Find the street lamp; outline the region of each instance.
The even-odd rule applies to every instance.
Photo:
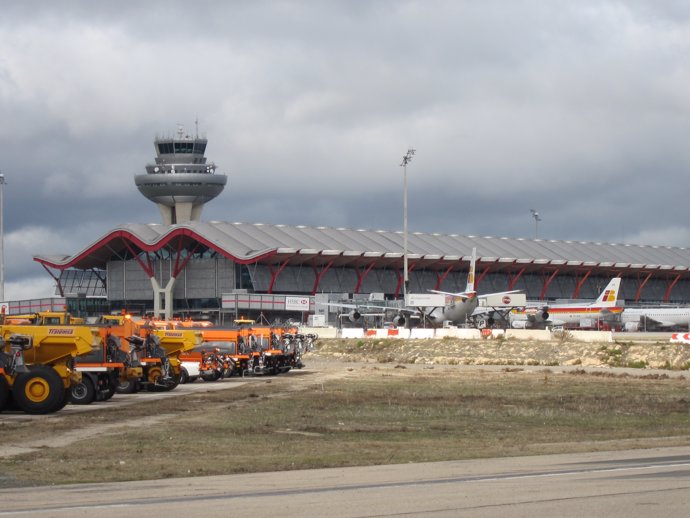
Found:
[[[539,238],[538,237],[538,223],[542,220],[538,212],[534,209],[530,209],[531,214],[535,221],[535,239]]]
[[[4,293],[4,223],[3,219],[4,213],[4,200],[3,198],[5,181],[4,174],[0,173],[0,302],[4,302],[5,298]]]
[[[403,212],[403,220],[404,226],[403,233],[404,247],[403,254],[404,282],[403,286],[404,304],[407,304],[407,294],[409,285],[408,270],[408,259],[407,255],[408,243],[408,205],[407,182],[407,166],[416,152],[416,150],[410,147],[404,156],[401,165],[404,170],[404,189]]]

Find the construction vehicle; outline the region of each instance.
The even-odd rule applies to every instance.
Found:
[[[318,337],[312,334],[306,335],[300,334],[294,326],[282,327],[253,325],[234,329],[202,329],[202,334],[204,343],[180,358],[188,365],[198,365],[199,376],[206,381],[213,381],[235,375],[260,375],[284,373],[293,368],[302,368],[304,365],[301,360],[303,352],[310,349]]]
[[[101,332],[101,342],[86,354],[77,356],[74,360],[74,369],[81,374],[81,380],[71,385],[69,397],[69,402],[76,404],[89,404],[95,401],[107,400],[114,394],[120,381],[132,378],[136,379],[142,375],[142,368],[134,365],[130,357],[120,346],[119,338],[111,336]],[[66,312],[47,311],[21,315],[6,316],[6,321],[18,325],[84,325],[84,319],[73,316]],[[125,317],[108,315],[100,318],[98,323],[122,323]]]
[[[140,379],[143,374],[143,368],[128,352],[122,345],[119,337],[108,332],[107,328],[99,328],[100,342],[90,353],[79,356],[75,359],[75,369],[81,373],[81,381],[72,385],[70,392],[70,402],[74,404],[89,404],[95,401],[106,401],[112,397],[120,384]]]
[[[118,383],[117,392],[124,393],[132,393],[141,389],[166,391],[174,389],[179,383],[181,371],[180,355],[184,352],[192,349],[202,341],[201,333],[195,330],[181,329],[161,329],[151,325],[145,321],[136,321],[124,318],[121,325],[113,325],[106,328],[106,335],[115,336],[129,344],[122,344],[131,358],[132,366],[140,366],[142,370],[141,376],[136,379],[129,378]]]
[[[15,324],[44,325],[76,325],[85,324],[85,320],[80,317],[73,317],[69,312],[49,311],[40,312],[16,315],[11,315],[5,316],[5,323],[10,325]]]
[[[0,412],[11,405],[27,413],[34,414],[42,414],[51,413],[61,409],[68,401],[71,385],[80,381],[80,375],[74,368],[74,358],[80,355],[89,353],[99,342],[98,330],[83,326],[49,326],[11,325],[1,324],[0,329]]]

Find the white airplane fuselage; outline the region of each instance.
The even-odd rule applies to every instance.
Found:
[[[528,328],[533,327],[541,327],[548,324],[555,325],[579,326],[582,322],[586,321],[614,319],[623,312],[623,308],[616,305],[621,278],[613,278],[595,301],[589,304],[573,303],[546,305],[538,307],[529,307],[524,310],[516,310],[510,313],[511,326]]]
[[[460,297],[450,297],[445,306],[434,309],[425,316],[435,325],[441,325],[445,322],[450,322],[454,325],[465,324],[468,318],[478,306],[478,301],[477,297],[473,297],[464,299]]]
[[[640,330],[662,328],[668,328],[678,326],[690,327],[690,308],[626,308],[622,314],[622,322],[624,327],[630,330],[638,328],[634,330]]]
[[[623,311],[623,307],[605,307],[590,305],[572,305],[570,306],[563,305],[548,307],[548,322],[552,325],[560,326],[564,325],[569,326],[575,326],[579,325],[586,320],[598,320],[610,318],[613,315],[619,314]],[[524,321],[529,320],[530,309],[529,308],[524,311],[516,311],[511,314],[511,321]],[[540,309],[537,309],[535,315],[539,315]],[[538,324],[539,319],[535,320]]]

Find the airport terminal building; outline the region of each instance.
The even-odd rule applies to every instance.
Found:
[[[134,308],[163,315],[216,313],[272,318],[301,318],[316,311],[315,301],[365,298],[371,294],[384,299],[398,299],[403,295],[404,233],[395,231],[213,221],[200,221],[203,205],[222,191],[226,181],[205,158],[206,139],[179,133],[175,136],[155,139],[156,162],[145,167],[147,172],[134,178],[141,192],[159,206],[164,224],[131,224],[114,228],[84,249],[69,255],[38,255],[33,258],[54,277],[59,296],[104,297],[111,309]],[[472,249],[477,248],[477,274],[475,286],[479,294],[508,290],[525,290],[528,300],[594,299],[612,277],[621,276],[621,296],[627,305],[650,303],[686,304],[690,302],[690,249],[675,247],[655,246],[412,232],[407,236],[409,292],[424,293],[434,289],[454,292],[464,290]]]
[[[173,312],[236,311],[255,316],[260,312],[271,314],[286,311],[275,296],[309,297],[308,312],[314,312],[314,296],[322,294],[338,300],[377,293],[390,300],[403,296],[403,237],[401,232],[342,229],[315,227],[217,222],[192,222],[172,225],[129,225],[116,228],[72,256],[37,256],[33,258],[53,273],[61,295],[76,293],[105,296],[113,308],[141,306],[152,312],[158,288],[169,286]],[[422,293],[432,289],[461,292],[465,287],[472,247],[477,248],[477,292],[482,293],[522,289],[529,300],[594,299],[613,276],[622,277],[621,295],[627,304],[658,303],[687,304],[690,300],[690,249],[668,247],[415,233],[408,235],[409,292]],[[259,303],[263,294],[266,304]]]

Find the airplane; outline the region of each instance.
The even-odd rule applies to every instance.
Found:
[[[622,314],[621,321],[625,331],[641,331],[663,329],[677,327],[684,327],[688,329],[690,325],[690,308],[676,307],[659,307],[657,308],[625,308]]]
[[[396,311],[397,315],[391,320],[396,326],[404,326],[409,318],[416,318],[430,322],[433,326],[440,326],[447,322],[456,325],[465,323],[469,321],[480,300],[489,297],[517,293],[522,290],[515,290],[488,294],[478,295],[474,288],[476,265],[476,248],[473,248],[465,291],[457,293],[446,292],[437,290],[428,291],[445,296],[445,304],[430,310],[410,307],[396,308],[377,305],[364,304],[358,305],[321,303],[326,305],[343,307],[351,309],[348,316],[351,322],[355,322],[368,314],[362,312],[360,308],[381,310]]]
[[[580,325],[583,320],[603,320],[612,321],[620,316],[624,308],[616,305],[620,286],[621,279],[617,277],[612,279],[596,300],[592,303],[586,304],[578,303],[556,304],[532,307],[528,307],[523,310],[515,310],[510,313],[511,327],[518,329],[543,328],[547,326]]]

